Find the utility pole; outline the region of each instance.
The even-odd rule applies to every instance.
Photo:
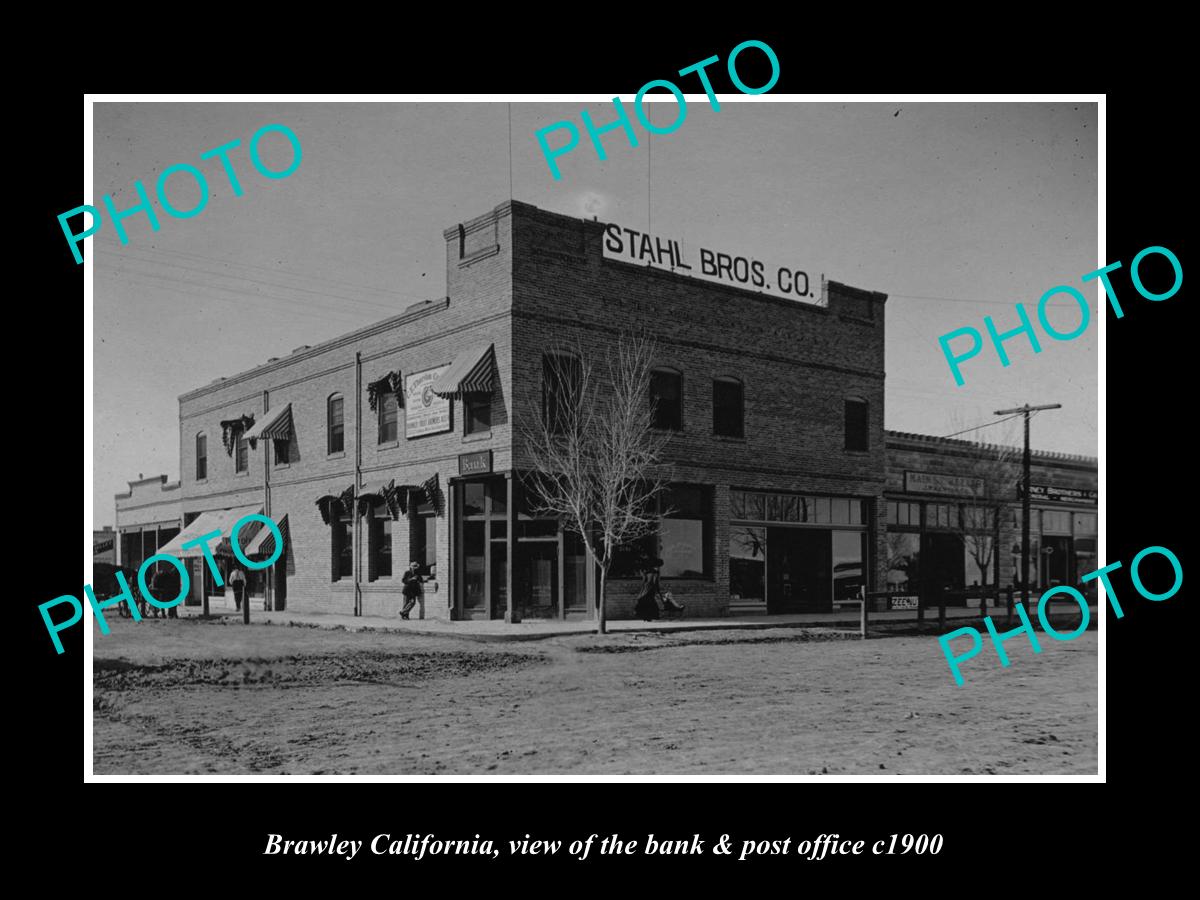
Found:
[[[1027,404],[1019,408],[997,411],[993,414],[1000,416],[1024,414],[1024,440],[1022,490],[1022,519],[1021,580],[1022,602],[1028,610],[1028,591],[1030,544],[1030,524],[1031,512],[1030,508],[1031,480],[1030,419],[1031,412],[1061,408],[1062,404],[1049,404],[1034,406]]]

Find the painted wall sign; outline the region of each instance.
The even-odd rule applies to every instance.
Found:
[[[460,475],[467,475],[487,473],[492,472],[492,450],[486,450],[472,453],[460,454],[458,458],[458,470]]]
[[[443,366],[406,375],[405,384],[406,437],[411,438],[429,434],[448,431],[451,427],[450,410],[450,401],[437,395],[433,390],[433,385],[450,365]]]
[[[700,247],[694,256],[690,250],[685,255],[678,240],[661,238],[616,224],[607,224],[603,245],[605,258],[652,265],[687,275],[700,277],[740,287],[759,290],[790,299],[802,299],[816,304],[821,298],[822,277],[805,269],[770,265],[756,259],[732,255]]]
[[[961,476],[933,473],[905,471],[905,491],[949,495],[953,496],[970,497],[982,495],[985,490],[984,479],[977,477]]]

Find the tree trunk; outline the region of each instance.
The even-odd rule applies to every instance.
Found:
[[[599,634],[606,634],[606,570],[601,568],[599,587],[597,601],[597,626]]]

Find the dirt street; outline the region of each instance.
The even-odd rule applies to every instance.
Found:
[[[1094,630],[1067,644],[1044,639],[1040,656],[1018,639],[1007,645],[1013,664],[1004,670],[989,649],[964,665],[965,686],[956,688],[935,637],[878,638],[864,642],[815,629],[569,636],[522,643],[488,643],[425,635],[379,634],[183,620],[113,621],[113,634],[95,637],[94,756],[95,774],[265,773],[454,774],[1095,774],[1097,767],[1097,636]]]

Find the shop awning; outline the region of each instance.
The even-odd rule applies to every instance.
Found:
[[[244,436],[250,443],[253,448],[257,440],[266,438],[285,440],[290,438],[292,426],[292,408],[290,402],[274,411],[267,413],[261,421],[245,432]]]
[[[488,394],[493,390],[493,380],[495,368],[494,345],[490,343],[476,346],[461,353],[437,381],[432,386],[433,392],[442,397],[449,398],[459,397],[464,394]]]
[[[243,554],[248,557],[259,555],[270,558],[275,552],[275,537],[272,530],[263,524],[259,531],[249,542],[243,546]],[[276,521],[283,539],[285,549],[290,539],[287,514]]]
[[[257,505],[205,512],[187,526],[177,535],[156,552],[169,554],[178,558],[199,557],[204,556],[203,545],[198,544],[186,549],[182,545],[213,531],[219,531],[223,537],[219,545],[207,544],[215,554],[217,549],[222,548],[229,552],[229,535],[236,522],[247,515],[262,513],[262,504]],[[255,526],[262,528],[261,522],[254,522]],[[239,537],[244,540],[245,529]]]

